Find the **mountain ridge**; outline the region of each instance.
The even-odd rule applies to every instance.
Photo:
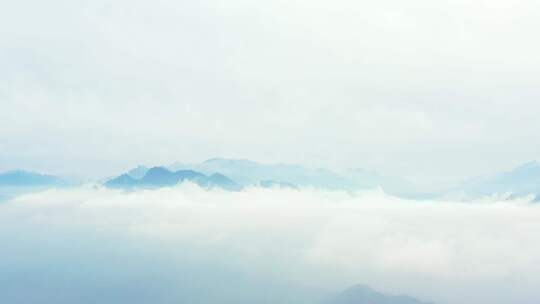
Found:
[[[487,176],[474,177],[463,182],[448,190],[447,193],[452,194],[460,193],[467,198],[473,198],[494,195],[505,195],[511,198],[513,197],[534,196],[534,200],[538,201],[540,197],[540,162],[534,160],[522,164],[510,169]]]
[[[335,296],[328,301],[327,304],[432,304],[434,303],[423,302],[415,298],[408,295],[387,295],[375,290],[367,285],[358,284],[350,287]]]
[[[220,188],[231,191],[239,191],[242,187],[234,181],[226,176],[221,174],[214,174],[209,176],[193,170],[183,170],[171,171],[164,167],[157,166],[148,169],[141,178],[135,178],[129,173],[134,170],[131,170],[114,178],[110,179],[104,183],[105,186],[111,188],[124,188],[128,189],[135,188],[156,188],[176,185],[186,181],[190,181],[202,187],[209,188]]]
[[[177,162],[166,167],[172,170],[185,169],[192,169],[207,174],[218,172],[230,177],[239,183],[244,186],[258,186],[262,184],[285,185],[295,188],[300,187],[311,187],[332,190],[338,190],[353,191],[370,189],[374,189],[380,187],[387,193],[401,196],[414,195],[417,191],[416,187],[410,182],[402,178],[385,176],[372,171],[353,169],[340,173],[335,172],[329,169],[321,168],[311,168],[293,164],[285,164],[281,163],[273,164],[269,164],[261,163],[247,159],[231,159],[214,157],[197,164],[189,164]]]
[[[10,186],[14,187],[23,186],[36,186],[55,185],[59,185],[65,183],[61,178],[51,175],[43,174],[30,171],[22,170],[11,170],[0,173],[0,186]]]

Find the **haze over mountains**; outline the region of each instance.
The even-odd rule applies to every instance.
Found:
[[[467,181],[457,186],[454,191],[461,191],[465,196],[474,197],[484,196],[496,194],[500,195],[523,196],[532,195],[537,201],[540,197],[540,163],[537,161],[531,161],[508,171],[489,176],[475,178]]]
[[[216,187],[231,191],[239,191],[242,187],[231,179],[219,173],[214,173],[208,176],[204,174],[191,170],[178,170],[173,172],[163,167],[154,167],[146,170],[142,170],[142,167],[138,167],[139,171],[143,171],[145,172],[140,172],[132,170],[128,173],[123,174],[106,182],[105,185],[109,187],[118,188],[128,188],[145,187],[150,188],[172,186],[185,181],[190,181],[202,187],[209,188]]]
[[[403,178],[399,177],[381,175],[375,172],[359,169],[350,169],[340,173],[327,169],[317,169],[307,168],[299,165],[281,164],[262,164],[254,161],[243,159],[233,159],[213,158],[198,164],[175,163],[166,167],[172,171],[199,172],[204,175],[221,174],[227,177],[242,187],[251,186],[296,188],[309,187],[331,190],[355,191],[379,188],[386,193],[402,197],[417,199],[474,199],[491,195],[506,195],[510,197],[532,195],[537,200],[540,196],[540,163],[535,161],[529,162],[514,169],[491,176],[474,178],[450,188],[435,192],[424,189]],[[150,168],[139,166],[125,173],[136,180],[142,178]]]
[[[183,181],[195,183],[211,176],[194,170],[173,170],[156,167],[150,169],[138,168],[132,172],[137,178],[125,175],[126,180],[147,191],[129,191],[110,189],[99,184],[46,191],[20,197],[0,204],[0,238],[7,247],[2,253],[4,280],[1,298],[11,303],[52,304],[44,299],[68,303],[165,303],[228,304],[247,303],[300,304],[417,304],[431,300],[439,304],[486,303],[502,304],[513,303],[538,304],[534,288],[540,280],[538,262],[540,247],[535,241],[540,215],[540,204],[528,204],[523,200],[502,201],[494,198],[488,203],[466,203],[402,199],[376,191],[353,193],[299,187],[295,190],[249,187],[244,191],[207,191],[202,187],[186,186],[166,187]],[[384,291],[379,292],[365,286],[357,286],[335,296],[336,291],[357,282],[363,282]],[[33,289],[31,294],[24,291],[29,281]],[[534,172],[535,165],[530,165],[526,172]],[[402,293],[414,296],[393,296]],[[524,287],[523,280],[532,282]]]
[[[59,187],[68,185],[69,183],[59,177],[21,170],[13,170],[0,173],[0,201],[6,200],[21,193],[33,192],[53,187]]]
[[[0,173],[0,186],[43,186],[60,185],[64,183],[63,180],[55,176],[42,174],[21,170],[15,170],[11,171]]]
[[[381,175],[376,172],[358,169],[352,169],[341,172],[337,172],[327,169],[316,169],[287,164],[264,164],[245,159],[235,159],[213,158],[197,164],[176,163],[166,166],[150,168],[140,165],[116,177],[109,179],[103,184],[108,187],[130,189],[172,186],[184,182],[192,182],[204,188],[219,188],[231,191],[238,191],[245,187],[273,187],[297,189],[307,187],[329,190],[358,191],[378,188],[386,193],[397,196],[416,199],[451,199],[465,200],[494,195],[511,198],[516,197],[529,196],[534,200],[540,200],[540,163],[536,161],[526,163],[511,170],[490,176],[473,178],[453,187],[435,192],[425,190],[403,178]],[[60,177],[20,170],[14,170],[0,174],[0,199],[5,199],[16,194],[32,190],[73,185]]]
[[[366,285],[356,285],[347,289],[336,296],[330,300],[327,304],[428,304],[407,295],[387,295],[379,292]]]
[[[269,187],[273,186],[294,188],[299,187],[309,187],[333,190],[339,190],[354,191],[381,187],[385,192],[397,195],[404,195],[413,193],[418,190],[413,184],[402,178],[384,176],[377,173],[358,169],[352,169],[342,173],[338,173],[328,169],[319,168],[315,169],[298,165],[284,164],[264,164],[245,159],[235,159],[213,158],[198,164],[175,163],[166,167],[173,171],[180,170],[192,170],[209,175],[217,173],[223,174],[243,186],[258,186]],[[147,168],[140,166],[128,172],[135,178],[140,175]]]

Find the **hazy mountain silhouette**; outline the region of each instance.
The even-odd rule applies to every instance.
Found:
[[[132,170],[115,178],[111,179],[105,183],[105,186],[113,188],[126,188],[126,189],[139,187],[154,188],[172,186],[186,181],[190,181],[203,187],[210,188],[216,187],[232,191],[239,191],[242,187],[234,181],[224,175],[216,173],[209,176],[192,170],[185,170],[171,171],[163,167],[154,167],[147,170],[141,178],[134,178],[130,173],[135,172]],[[144,168],[140,166],[137,168]]]
[[[356,285],[347,289],[328,301],[328,304],[429,304],[406,295],[387,295],[374,290],[370,287],[366,285]]]
[[[354,186],[351,181],[343,177],[328,170],[322,169],[312,169],[297,165],[277,164],[273,165],[263,164],[249,160],[243,159],[234,159],[214,158],[206,161],[200,164],[189,165],[183,164],[174,164],[169,167],[174,169],[189,168],[208,174],[212,174],[218,172],[226,175],[243,185],[257,185],[264,180],[269,180],[289,183],[301,186],[311,186],[320,188],[337,189],[350,189]]]
[[[128,174],[126,173],[112,179],[108,180],[105,184],[105,186],[113,188],[128,188],[136,186],[139,182],[139,180],[137,180],[132,177]]]
[[[248,186],[253,185],[267,187],[277,186],[296,187],[310,187],[334,190],[345,190],[350,191],[376,188],[380,187],[386,192],[397,195],[415,193],[415,187],[409,182],[400,178],[383,176],[371,171],[359,170],[350,170],[340,173],[325,169],[313,169],[298,165],[280,164],[264,164],[245,159],[235,159],[213,158],[198,164],[194,164],[176,163],[169,166],[169,169],[175,170],[182,169],[190,169],[207,174],[212,174],[218,172],[230,177],[244,186]]]
[[[5,201],[22,194],[45,190],[46,189],[54,187],[62,187],[71,184],[60,178],[55,176],[20,170],[13,170],[1,173],[0,174],[0,201]]]
[[[128,173],[126,174],[135,179],[141,179],[146,173],[146,172],[150,169],[145,166],[143,166],[139,165],[139,166],[127,172]]]
[[[49,186],[61,185],[65,183],[63,180],[57,177],[50,175],[46,175],[33,172],[26,171],[20,170],[15,170],[11,171],[0,173],[0,186],[19,187]]]
[[[485,196],[496,194],[503,195],[505,194],[511,197],[533,195],[537,201],[540,196],[540,163],[536,161],[532,161],[519,166],[511,170],[485,177],[479,177],[471,179],[449,190],[449,196],[462,196],[466,198]]]
[[[259,186],[265,188],[290,188],[311,187],[323,189],[352,191],[379,188],[388,194],[415,199],[463,199],[496,194],[509,194],[509,197],[531,195],[540,200],[540,162],[529,162],[512,170],[491,176],[472,179],[447,190],[435,192],[423,191],[405,179],[397,177],[381,175],[376,172],[359,169],[352,169],[338,173],[325,169],[313,169],[298,165],[278,164],[264,164],[244,159],[235,159],[213,158],[197,164],[176,163],[167,167],[160,167],[148,168],[144,166],[139,166],[120,176],[111,180],[105,184],[111,187],[130,187],[141,186],[150,187],[169,186],[188,180],[205,187],[217,186],[231,190],[238,190],[245,186]]]
[[[209,183],[210,186],[215,185],[219,185],[220,187],[228,190],[237,191],[241,190],[242,186],[241,186],[226,176],[219,173],[214,173],[208,177],[206,181],[203,179],[204,182]]]

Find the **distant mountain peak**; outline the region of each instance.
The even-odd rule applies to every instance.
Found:
[[[540,162],[535,160],[527,162],[508,170],[488,176],[469,179],[460,185],[449,191],[450,195],[464,195],[465,198],[470,198],[494,195],[502,195],[512,197],[523,197],[532,195],[538,197],[540,196]]]
[[[135,183],[135,179],[131,176],[128,174],[123,174],[111,180],[110,180],[105,183],[105,186],[113,188],[125,187],[129,187]]]
[[[146,169],[144,175],[139,178],[134,178],[131,173],[138,168],[136,168],[115,178],[108,180],[105,184],[105,186],[113,188],[119,188],[132,189],[141,187],[145,188],[146,187],[154,188],[159,187],[174,186],[185,181],[190,181],[197,184],[202,187],[211,188],[216,187],[228,190],[235,191],[241,190],[242,187],[234,181],[222,174],[216,173],[209,176],[191,169],[184,169],[175,171],[171,171],[165,167],[157,166],[149,169],[143,168]]]
[[[17,169],[19,170],[12,170],[0,173],[0,185],[11,186],[43,186],[58,185],[65,184],[63,180],[55,176],[49,175],[23,170]]]
[[[410,182],[404,179],[395,177],[382,175],[375,172],[357,169],[344,172],[338,172],[331,169],[307,167],[295,164],[273,163],[262,163],[246,159],[234,159],[215,157],[198,164],[175,163],[167,167],[172,170],[191,169],[209,176],[215,173],[220,173],[233,180],[243,186],[254,186],[288,188],[314,187],[322,189],[355,191],[380,187],[387,193],[398,195],[415,195],[417,188]]]
[[[141,165],[140,165],[135,168],[134,168],[126,173],[135,179],[139,179],[143,177],[147,172],[149,169],[148,167]]]
[[[427,304],[410,296],[404,295],[387,295],[375,290],[367,285],[359,284],[348,288],[344,291],[337,295],[330,303],[333,304]]]
[[[225,189],[232,191],[238,191],[242,189],[242,187],[234,181],[229,178],[226,176],[220,173],[214,173],[208,177],[208,186],[219,186]]]
[[[164,167],[160,166],[158,166],[150,168],[146,174],[162,174],[171,173],[171,171],[170,171]]]

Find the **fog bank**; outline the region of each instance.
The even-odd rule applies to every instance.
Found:
[[[147,191],[125,192],[90,186],[63,190],[52,190],[21,196],[0,204],[0,289],[3,299],[10,303],[315,303],[334,292],[357,283],[365,283],[388,293],[405,293],[438,303],[458,304],[463,303],[539,303],[535,287],[540,286],[540,207],[525,200],[504,201],[488,200],[463,203],[404,200],[375,191],[355,194],[308,189],[298,190],[250,188],[240,192],[207,191],[189,183],[176,187]]]

